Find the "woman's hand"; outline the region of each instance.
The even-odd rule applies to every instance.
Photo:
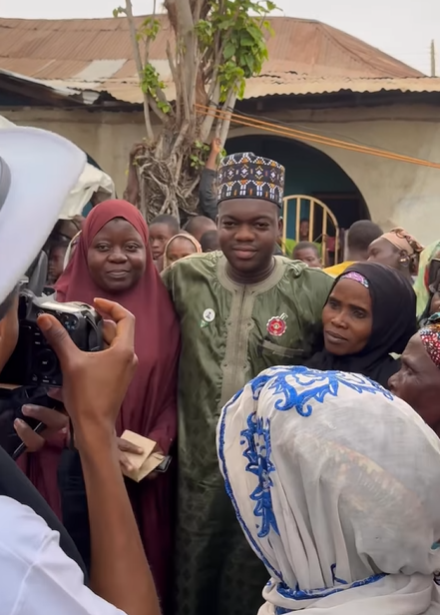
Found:
[[[25,416],[36,420],[44,424],[45,428],[41,433],[37,434],[24,420],[18,419],[14,420],[14,427],[17,434],[25,445],[28,452],[37,452],[43,448],[46,440],[59,433],[63,433],[67,434],[69,423],[68,417],[62,412],[52,409],[40,406],[32,405],[26,405],[22,407],[22,412]]]
[[[122,438],[117,438],[117,442],[119,454],[119,461],[122,469],[130,472],[134,469],[126,454],[126,453],[130,453],[138,455],[142,455],[144,451],[142,448]]]

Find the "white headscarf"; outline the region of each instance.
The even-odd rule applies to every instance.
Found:
[[[259,615],[284,615],[304,609],[310,615],[414,615],[440,613],[439,589],[433,574],[440,569],[440,550],[435,543],[440,542],[440,440],[409,406],[375,383],[361,376],[339,372],[320,372],[301,367],[268,369],[248,384],[223,410],[218,429],[218,454],[227,489],[245,534],[254,550],[266,566],[272,578],[262,593],[266,602]]]

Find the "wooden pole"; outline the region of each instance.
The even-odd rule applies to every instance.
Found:
[[[431,42],[431,77],[436,77],[436,55],[435,42],[433,39]]]

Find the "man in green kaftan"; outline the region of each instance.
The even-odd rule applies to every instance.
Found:
[[[310,356],[320,342],[322,310],[333,280],[321,271],[273,254],[279,234],[279,215],[283,196],[284,168],[273,161],[250,154],[235,154],[224,159],[219,174],[219,241],[223,251],[194,256],[180,260],[163,273],[163,279],[170,293],[180,320],[182,337],[179,385],[179,467],[176,576],[177,580],[176,615],[256,615],[263,601],[261,594],[269,575],[246,541],[225,490],[218,466],[215,443],[216,427],[222,406],[253,377],[270,366],[300,364]]]

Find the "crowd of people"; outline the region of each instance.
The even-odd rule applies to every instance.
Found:
[[[409,615],[440,613],[440,439],[440,370],[440,243],[425,248],[402,227],[385,232],[368,219],[357,222],[349,229],[344,262],[323,270],[318,244],[308,241],[306,225],[289,258],[279,254],[285,168],[276,162],[247,152],[225,156],[217,170],[219,143],[215,143],[203,180],[203,214],[190,218],[181,229],[178,219],[162,214],[148,226],[136,206],[123,199],[98,203],[78,227],[59,231],[64,238],[50,245],[48,291],[59,302],[81,301],[92,305],[96,297],[118,303],[136,318],[134,342],[138,365],[114,419],[119,463],[126,476],[145,450],[122,437],[127,430],[154,442],[154,451],[172,460],[166,472],[153,471],[140,481],[125,478],[127,493],[164,615],[284,615],[301,610],[311,613]],[[18,464],[66,528],[88,572],[93,571],[93,538],[84,454],[72,436],[67,418],[62,426],[32,440],[17,426],[29,448]],[[136,179],[131,168],[126,194],[136,203]],[[36,419],[43,409],[28,408],[28,415]],[[145,605],[145,615],[156,615],[155,607]]]

